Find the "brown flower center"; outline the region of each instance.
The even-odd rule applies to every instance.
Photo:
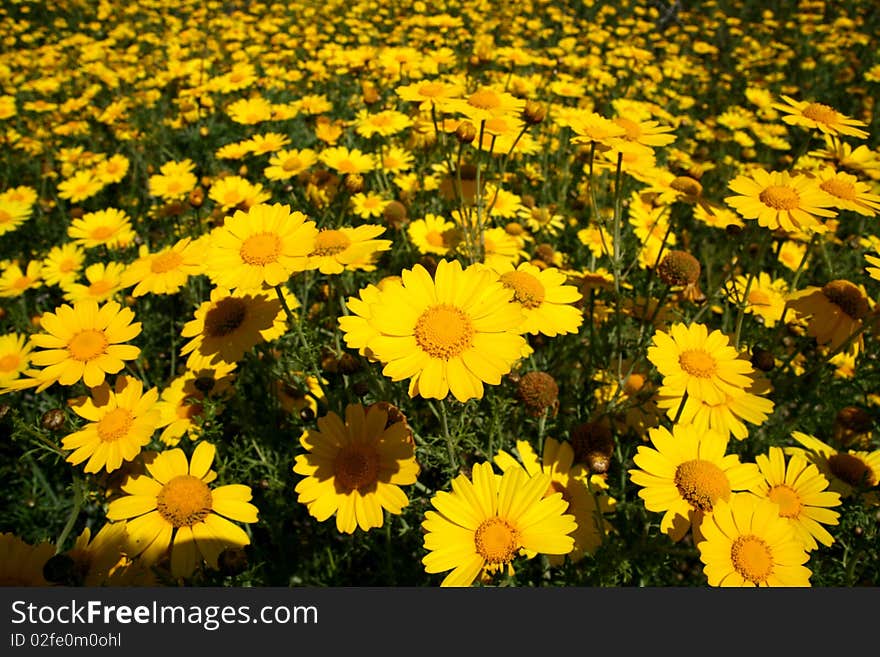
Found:
[[[335,461],[335,479],[338,485],[347,493],[357,490],[361,490],[375,485],[378,479],[379,467],[379,456],[376,450],[362,445],[351,445],[341,449]]]
[[[847,453],[838,453],[828,458],[828,464],[832,474],[853,487],[861,485],[873,486],[877,484],[877,476],[869,466],[864,461],[857,457]]]
[[[870,308],[868,301],[857,286],[850,282],[845,280],[835,280],[826,284],[822,289],[823,293],[829,301],[836,305],[846,314],[853,319],[863,319],[868,313]]]
[[[247,304],[243,299],[228,297],[218,301],[216,305],[206,313],[204,323],[206,336],[214,338],[221,337],[231,334],[241,326],[245,319],[247,310]]]

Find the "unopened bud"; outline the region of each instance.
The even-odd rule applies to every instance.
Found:
[[[460,143],[467,144],[473,142],[477,136],[477,131],[475,126],[469,121],[462,121],[456,129],[455,134]]]

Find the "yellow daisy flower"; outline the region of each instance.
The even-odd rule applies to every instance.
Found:
[[[411,221],[407,227],[407,233],[409,238],[419,251],[424,254],[433,254],[445,256],[455,249],[462,239],[461,230],[452,222],[447,220],[440,216],[429,213],[424,218]]]
[[[272,290],[264,292],[232,292],[227,289],[217,287],[212,290],[209,300],[201,304],[195,312],[194,319],[186,323],[181,331],[181,336],[190,339],[181,349],[181,356],[188,356],[187,367],[194,370],[198,364],[216,365],[221,361],[230,364],[236,363],[259,342],[274,340],[286,331],[287,318],[280,301]]]
[[[65,386],[70,386],[81,380],[90,388],[104,383],[105,375],[118,373],[125,365],[124,361],[134,360],[140,356],[140,348],[125,344],[141,333],[141,322],[133,322],[134,312],[114,301],[110,301],[100,307],[93,299],[87,299],[71,305],[63,304],[53,312],[46,312],[41,316],[40,323],[44,332],[32,335],[29,340],[35,347],[40,347],[42,351],[34,351],[31,358],[33,364],[42,368],[35,383],[38,393],[56,381]]]
[[[204,271],[216,285],[242,289],[256,288],[262,285],[276,286],[288,280],[293,273],[312,268],[308,257],[314,250],[317,233],[316,224],[300,211],[291,212],[289,206],[277,204],[270,205],[258,204],[249,208],[246,212],[239,210],[225,220],[224,224],[212,232],[209,249],[205,258]]]
[[[551,337],[558,335],[577,332],[583,321],[583,312],[571,304],[581,300],[582,296],[577,287],[566,284],[568,277],[555,267],[540,269],[529,262],[522,262],[515,268],[510,263],[497,269],[501,283],[514,292],[513,301],[523,307],[524,319],[519,331],[535,335],[542,334]]]
[[[261,184],[251,182],[240,176],[234,175],[229,175],[214,181],[209,190],[208,195],[210,199],[215,201],[221,208],[228,210],[236,208],[248,209],[255,205],[262,204],[269,200],[271,195],[268,191],[264,190]]]
[[[567,513],[568,503],[559,492],[545,496],[552,480],[550,474],[542,472],[530,478],[522,468],[511,468],[500,476],[495,474],[491,463],[486,462],[473,465],[471,479],[463,473],[452,480],[452,492],[440,491],[430,500],[434,509],[426,512],[422,527],[425,532],[424,546],[428,553],[422,560],[427,573],[439,573],[451,570],[441,583],[443,587],[468,587],[478,577],[505,570],[509,577],[514,574],[512,562],[519,555],[532,557],[540,553],[551,555],[566,555],[574,548],[574,540],[571,535],[578,527],[574,516]]]
[[[358,526],[364,531],[383,525],[383,509],[397,516],[409,502],[400,486],[414,484],[420,469],[414,454],[414,448],[405,421],[390,422],[387,411],[375,404],[365,411],[361,404],[348,404],[345,413],[345,423],[334,411],[318,419],[318,429],[305,431],[299,441],[308,453],[296,456],[293,472],[306,476],[295,486],[299,502],[307,505],[310,514],[319,521],[325,521],[335,513],[338,532],[352,534]]]
[[[32,206],[20,201],[0,200],[0,235],[13,231],[32,216]]]
[[[826,546],[832,545],[834,538],[822,525],[838,525],[839,513],[829,508],[841,505],[839,493],[829,490],[829,481],[814,464],[808,462],[799,454],[791,454],[787,466],[783,449],[778,447],[770,447],[768,454],[759,454],[755,459],[764,479],[750,491],[779,505],[779,516],[787,519],[807,551],[817,550],[819,541]]]
[[[720,500],[711,514],[707,516],[702,525],[704,540],[697,544],[709,585],[731,587],[758,586],[809,587],[811,571],[804,566],[809,557],[786,520],[778,515],[778,505],[749,493],[734,494],[730,501]]]
[[[87,213],[81,217],[73,220],[68,228],[67,234],[76,243],[87,249],[102,246],[113,249],[126,247],[133,242],[136,236],[128,216],[124,211],[113,208]]]
[[[863,287],[842,279],[831,281],[822,287],[808,286],[802,290],[790,294],[787,303],[801,318],[808,318],[807,331],[808,335],[815,338],[818,344],[827,345],[833,350],[839,349],[861,329],[863,321],[871,311],[873,304]],[[851,343],[849,350],[860,352],[863,344],[862,335]]]
[[[751,175],[739,175],[729,183],[729,187],[738,196],[728,196],[723,200],[746,219],[756,219],[760,226],[773,230],[780,229],[790,232],[804,231],[825,232],[826,228],[819,217],[832,217],[836,215],[834,199],[825,191],[821,189],[815,179],[807,175],[792,175],[786,171],[765,171],[757,168]]]
[[[374,261],[378,253],[389,250],[392,244],[391,240],[373,239],[385,232],[385,227],[371,224],[354,227],[326,228],[319,231],[314,239],[314,246],[308,257],[307,269],[316,269],[323,274],[340,274],[345,270],[353,270],[374,271],[375,267]]]
[[[85,252],[77,243],[69,242],[52,248],[43,260],[42,275],[44,282],[48,285],[60,285],[75,281],[85,261]]]
[[[574,464],[575,454],[571,444],[548,437],[544,442],[543,454],[540,458],[528,441],[516,440],[516,450],[522,462],[515,460],[513,456],[502,450],[494,457],[495,464],[504,472],[512,468],[521,468],[531,477],[545,472],[552,477],[544,497],[560,492],[568,505],[566,512],[574,516],[578,528],[571,534],[574,541],[573,549],[568,556],[572,562],[577,562],[587,554],[593,554],[611,528],[607,520],[600,520],[598,515],[614,511],[615,500],[602,493],[608,487],[601,475],[591,475],[586,464]],[[548,559],[551,566],[560,565],[565,561],[565,555],[549,555]],[[589,476],[590,482],[589,487],[586,480]]]
[[[167,162],[160,167],[160,173],[152,175],[148,179],[149,195],[157,196],[165,200],[172,200],[181,198],[194,189],[199,180],[194,173],[195,165],[190,159],[185,159],[179,162],[175,161]]]
[[[838,493],[843,497],[851,497],[861,490],[877,487],[880,482],[880,450],[869,451],[859,450],[838,450],[811,435],[796,431],[791,434],[801,447],[787,447],[783,449],[787,455],[799,455],[817,466],[819,470],[829,481],[829,490]]]
[[[126,265],[119,263],[111,262],[105,263],[99,262],[88,266],[84,272],[88,284],[75,282],[66,283],[61,286],[65,300],[72,303],[89,298],[102,302],[113,298],[124,287],[121,283],[121,277]]]
[[[30,363],[30,355],[32,348],[32,344],[28,342],[26,336],[15,333],[0,335],[0,389],[20,377],[27,369]]]
[[[22,295],[25,291],[38,288],[43,285],[42,272],[42,262],[37,260],[29,261],[23,271],[18,262],[4,263],[3,271],[0,275],[0,297],[16,297]]]
[[[495,386],[521,356],[525,342],[519,331],[523,316],[520,307],[512,301],[513,291],[504,287],[491,270],[475,266],[463,270],[459,262],[442,260],[438,263],[434,279],[421,264],[402,272],[402,285],[389,286],[380,293],[377,302],[369,305],[367,323],[377,333],[369,337],[365,346],[385,365],[382,373],[396,381],[410,378],[409,395],[443,399],[451,392],[459,401],[482,397],[484,381]]]
[[[319,160],[328,167],[341,174],[363,174],[375,169],[375,161],[373,156],[364,153],[358,149],[349,149],[341,146],[328,148],[322,151],[319,155]]]
[[[868,133],[860,128],[868,126],[864,122],[848,117],[822,102],[798,101],[785,95],[780,95],[784,103],[774,103],[772,107],[783,112],[782,119],[786,124],[816,129],[825,134],[835,136],[845,135],[860,138],[868,138]]]
[[[652,346],[648,347],[647,356],[663,377],[661,394],[670,397],[682,397],[686,394],[694,400],[717,404],[725,402],[728,395],[736,397],[752,384],[750,376],[755,370],[748,361],[740,358],[735,348],[729,344],[729,338],[719,330],[714,330],[710,333],[705,325],[696,323],[689,326],[683,323],[675,323],[670,328],[669,333],[659,330],[654,334]]]
[[[752,279],[745,305],[745,312],[753,314],[761,318],[763,325],[767,327],[773,327],[781,319],[784,312],[788,290],[788,283],[783,279],[772,279],[768,273],[762,271]],[[748,277],[741,275],[737,275],[725,290],[731,302],[738,304],[743,300],[743,295],[748,284]]]
[[[318,160],[317,154],[313,149],[303,149],[279,150],[269,159],[269,165],[264,169],[263,173],[268,180],[287,180],[304,172],[311,168]]]
[[[653,447],[639,446],[633,460],[637,468],[628,470],[631,481],[642,488],[637,495],[643,499],[647,510],[664,513],[660,527],[674,541],[681,540],[690,528],[694,529],[696,543],[704,515],[710,513],[719,500],[729,501],[732,491],[749,490],[760,478],[760,472],[754,463],[740,463],[737,454],[726,454],[728,437],[712,430],[699,431],[693,425],[675,424],[671,432],[664,427],[651,428],[648,432]]]
[[[850,210],[864,216],[875,216],[880,209],[880,195],[871,192],[871,188],[869,184],[858,180],[857,176],[841,171],[836,171],[831,167],[827,167],[816,174],[819,181],[819,187],[830,195],[834,202],[834,207],[840,210]]]
[[[147,294],[174,294],[182,288],[190,277],[202,273],[204,254],[199,242],[192,241],[190,237],[184,237],[174,244],[151,254],[146,244],[139,248],[139,257],[127,266],[121,277],[121,284],[123,288],[134,286],[131,295],[137,297]]]
[[[89,170],[82,170],[77,172],[72,176],[58,184],[58,196],[63,199],[69,200],[73,203],[78,203],[93,196],[102,190],[106,186]]]
[[[90,422],[80,430],[62,438],[62,448],[71,451],[66,460],[75,466],[87,461],[84,472],[97,473],[103,468],[108,474],[121,467],[124,461],[132,461],[149,442],[158,425],[160,417],[156,404],[159,390],[153,388],[144,393],[141,381],[124,375],[119,375],[112,390],[107,382],[92,388],[91,396],[72,405],[74,412]]]
[[[125,495],[111,502],[107,510],[107,519],[113,521],[124,521],[129,538],[127,549],[129,555],[148,565],[157,563],[170,549],[170,570],[173,577],[189,577],[203,561],[216,570],[219,554],[228,547],[244,547],[251,541],[242,528],[232,522],[253,523],[258,521],[258,509],[250,503],[252,496],[250,486],[234,484],[211,488],[208,484],[217,477],[211,467],[216,451],[211,443],[201,442],[196,447],[189,462],[182,449],[177,448],[159,453],[145,462],[148,475],[131,476],[121,487]]]

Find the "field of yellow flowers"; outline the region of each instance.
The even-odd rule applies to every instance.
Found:
[[[644,1],[310,2],[13,0],[0,13],[0,584],[47,586],[880,586],[880,347],[880,120],[880,20],[873,1]]]

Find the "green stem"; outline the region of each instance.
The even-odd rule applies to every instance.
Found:
[[[446,444],[449,460],[453,471],[457,471],[459,466],[457,460],[454,442],[449,431],[445,399],[441,399],[439,403],[440,409],[440,418],[442,430]]]
[[[72,530],[75,524],[81,509],[84,498],[81,481],[78,476],[74,473],[72,486],[74,497],[74,501],[66,523],[56,542],[56,553],[60,553],[68,536]]]

